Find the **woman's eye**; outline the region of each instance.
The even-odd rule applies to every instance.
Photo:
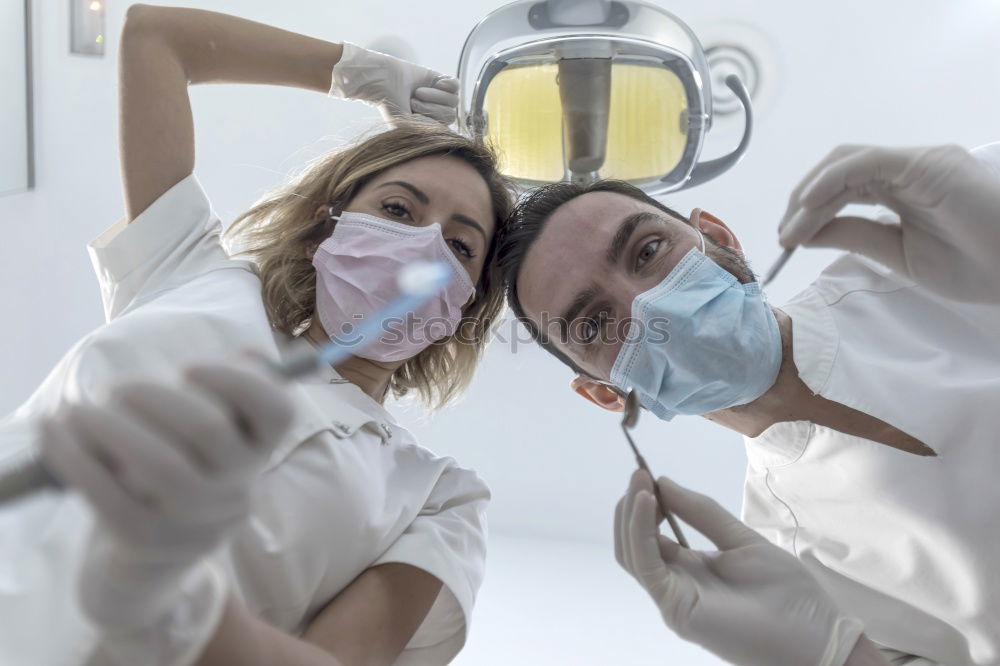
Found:
[[[655,240],[645,244],[641,249],[637,261],[639,266],[643,265],[656,255],[662,240]]]
[[[455,238],[449,241],[451,245],[459,255],[466,259],[471,259],[476,257],[475,253],[469,245],[460,239]]]
[[[394,217],[400,217],[409,216],[410,210],[404,204],[397,202],[387,202],[382,205],[382,209]]]

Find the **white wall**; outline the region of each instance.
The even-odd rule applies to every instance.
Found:
[[[659,663],[668,640],[655,621],[655,611],[614,567],[610,552],[611,515],[633,466],[614,417],[591,409],[567,391],[570,373],[533,346],[494,345],[467,399],[458,407],[414,428],[427,445],[479,470],[493,486],[492,531],[501,537],[492,555],[484,603],[464,663]],[[774,230],[791,187],[812,164],[839,142],[922,144],[950,141],[969,146],[1000,139],[996,110],[1000,105],[1000,4],[992,0],[842,0],[838,2],[681,0],[664,4],[699,31],[723,21],[750,22],[769,36],[782,72],[775,95],[758,120],[758,130],[745,161],[727,175],[696,190],[668,197],[676,208],[701,206],[729,221],[760,271],[778,254]],[[76,338],[102,322],[99,295],[83,245],[121,215],[115,130],[115,52],[126,1],[108,0],[108,57],[96,59],[68,55],[68,2],[34,0],[38,182],[34,192],[0,198],[0,297],[4,324],[0,339],[0,415],[19,405]],[[368,109],[296,90],[219,86],[195,88],[192,93],[198,136],[197,172],[223,219],[230,219],[289,170],[376,117]],[[321,37],[367,43],[377,38],[402,34],[425,65],[452,72],[466,32],[495,3],[482,0],[335,3],[316,0],[190,0],[176,3],[225,11]],[[692,417],[658,424],[646,418],[636,436],[654,469],[711,494],[736,511],[745,461],[739,437]],[[779,303],[809,281],[833,255],[803,250],[789,265],[770,297]],[[728,150],[738,139],[739,123],[723,122],[714,131],[705,153],[709,158]],[[615,659],[612,648],[625,650],[627,625],[643,635],[627,659]],[[564,621],[550,638],[539,626],[553,618]],[[697,664],[696,658],[678,650],[676,663]],[[613,606],[628,617],[626,624],[605,609]],[[565,539],[576,547],[532,538]]]

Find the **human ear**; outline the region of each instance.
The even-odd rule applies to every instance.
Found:
[[[624,412],[624,400],[622,396],[606,385],[591,378],[579,375],[571,383],[571,389],[589,401],[608,411],[617,412]]]
[[[313,233],[317,234],[316,239],[317,244],[327,239],[332,232],[333,225],[335,221],[334,216],[335,209],[333,205],[329,204],[321,204],[315,210],[313,216],[313,221],[316,225],[314,229]],[[311,260],[316,251],[314,246],[308,245],[303,251],[303,258]]]
[[[333,206],[329,204],[323,204],[318,206],[314,213],[314,219],[324,221],[330,219],[334,212]]]
[[[692,209],[690,220],[691,225],[697,230],[707,235],[720,245],[730,248],[743,255],[743,250],[736,236],[724,222],[710,213],[699,208]]]

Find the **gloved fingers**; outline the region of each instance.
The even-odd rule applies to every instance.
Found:
[[[86,497],[100,519],[119,535],[128,535],[135,526],[148,524],[155,519],[154,514],[145,506],[129,494],[120,484],[113,471],[114,462],[88,446],[60,418],[44,419],[40,424],[40,448],[45,462],[61,481]]]
[[[637,495],[643,491],[652,493],[652,481],[648,474],[640,469],[636,469],[631,476],[629,486],[625,494],[622,517],[624,537],[622,541],[623,558],[625,562],[625,568],[634,575],[635,561],[634,563],[633,542],[629,537],[630,523]]]
[[[640,468],[634,470],[630,478],[630,489],[635,493],[641,490],[645,490],[651,493],[653,492],[653,479],[644,469]]]
[[[148,383],[135,383],[115,391],[115,401],[123,405],[147,423],[151,429],[159,430],[175,446],[183,449],[185,455],[201,468],[212,474],[220,476],[238,472],[253,464],[257,457],[254,451],[246,446],[241,435],[231,421],[226,408],[214,395],[202,390],[186,393],[164,386]]]
[[[866,146],[856,145],[840,145],[834,149],[815,165],[807,173],[798,183],[790,194],[785,213],[779,225],[779,232],[784,227],[797,209],[801,207],[801,193],[826,166],[832,162],[840,159],[844,156],[867,148]]]
[[[658,481],[659,489],[665,503],[675,515],[683,520],[711,540],[719,549],[726,550],[760,542],[763,538],[726,510],[713,499],[682,487],[666,477],[660,477]]]
[[[114,475],[120,486],[130,495],[149,509],[150,513],[170,519],[178,519],[189,526],[226,524],[245,514],[249,491],[242,475],[232,474],[227,477],[211,477],[185,454],[185,444],[178,444],[175,437],[167,436],[126,408],[119,411],[78,407],[68,413],[67,424],[96,450],[101,450],[114,461]]]
[[[629,551],[628,536],[628,525],[627,523],[631,508],[631,504],[634,498],[633,485],[634,474],[633,474],[626,490],[619,502],[618,508],[616,511],[616,541],[619,551],[616,555],[619,556],[621,565],[631,576],[631,560]]]
[[[629,537],[633,572],[644,584],[649,581],[645,578],[646,572],[663,573],[665,566],[659,550],[659,531],[656,519],[657,508],[655,498],[649,490],[643,489],[635,493],[635,498],[630,508],[631,512],[628,518],[627,533]]]
[[[622,542],[624,538],[624,530],[623,515],[624,511],[625,495],[619,499],[616,505],[614,517],[614,547],[616,560],[621,567],[627,570],[624,558],[624,550]]]
[[[68,409],[66,423],[80,436],[105,452],[116,461],[115,476],[121,485],[155,512],[176,513],[176,499],[194,495],[203,476],[185,456],[156,431],[152,430],[125,410],[120,412],[83,406]]]
[[[661,558],[664,562],[671,563],[675,562],[679,559],[681,551],[681,546],[668,536],[661,534],[658,537],[658,546]]]
[[[828,222],[808,241],[804,245],[809,247],[842,249],[869,257],[885,266],[900,276],[906,277],[910,275],[904,252],[902,229],[901,225],[887,224],[860,217],[838,217]]]
[[[412,96],[414,100],[418,100],[425,103],[449,107],[456,108],[458,104],[458,95],[454,92],[447,91],[436,87],[418,87],[414,91]]]
[[[672,574],[661,556],[658,527],[656,517],[657,508],[655,499],[650,491],[643,489],[636,494],[628,521],[627,531],[632,559],[631,573],[660,605],[669,602],[670,579]]]
[[[188,381],[212,394],[229,409],[230,417],[247,442],[254,446],[259,454],[267,454],[276,446],[290,425],[294,412],[294,408],[287,392],[278,380],[250,369],[228,365],[203,365],[189,368],[184,374]]]
[[[618,532],[618,542],[620,547],[621,565],[632,576],[632,567],[628,530],[628,522],[630,514],[632,502],[634,498],[631,481],[620,503],[621,505],[620,520],[616,525]]]
[[[844,191],[820,207],[814,208],[798,207],[779,231],[779,244],[786,248],[795,247],[806,243],[827,223],[831,220],[845,207],[851,204],[882,204],[892,207],[898,207],[898,201],[888,192],[878,185],[873,184]]]
[[[457,109],[453,106],[447,106],[436,104],[431,104],[415,99],[410,102],[411,111],[415,114],[420,116],[424,116],[445,125],[449,125],[454,122],[457,116]]]
[[[891,189],[899,184],[899,180],[911,163],[913,152],[909,150],[895,150],[872,147],[842,157],[825,166],[802,191],[800,198],[802,205],[807,208],[818,208],[827,204],[845,191],[871,186]]]
[[[458,94],[460,86],[458,79],[452,76],[444,75],[437,75],[432,83],[432,87],[451,93]]]

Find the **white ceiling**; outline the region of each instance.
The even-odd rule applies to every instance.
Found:
[[[1000,104],[1000,4],[994,1],[856,0],[834,2],[683,0],[663,4],[700,32],[727,22],[750,23],[774,53],[773,92],[759,113],[757,131],[746,159],[727,175],[696,190],[667,197],[674,208],[704,207],[729,222],[761,272],[776,255],[775,228],[789,191],[804,171],[838,143],[922,144],[948,142],[971,146],[1000,139],[996,110]],[[114,60],[69,57],[65,5],[36,15],[36,79],[40,185],[34,193],[0,199],[0,218],[7,234],[0,248],[0,282],[5,312],[0,361],[7,379],[0,388],[0,414],[20,404],[74,340],[101,322],[99,298],[82,245],[121,215],[115,141]],[[614,416],[594,409],[569,392],[570,372],[523,339],[519,343],[494,344],[468,396],[460,405],[414,428],[425,445],[478,470],[495,491],[490,523],[498,532],[609,541],[612,510],[633,465]],[[370,109],[294,90],[215,86],[193,90],[199,153],[197,171],[222,218],[228,221],[287,171],[374,120]],[[316,0],[207,0],[175,3],[225,11],[321,37],[367,43],[402,36],[424,64],[453,72],[463,39],[474,23],[496,4],[477,0],[333,3]],[[668,473],[738,509],[745,461],[740,437],[696,418],[680,418],[667,425],[646,417],[636,436],[654,471]],[[778,304],[807,283],[833,255],[803,250],[792,261],[769,296]],[[704,154],[711,158],[735,146],[741,127],[738,120],[719,123]],[[114,54],[125,2],[109,3],[109,54]]]

